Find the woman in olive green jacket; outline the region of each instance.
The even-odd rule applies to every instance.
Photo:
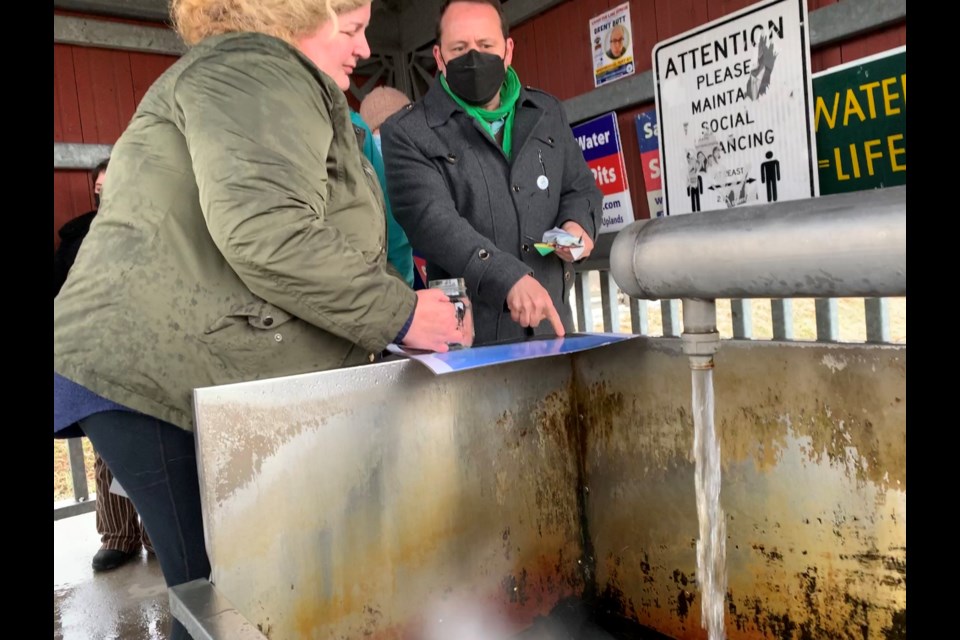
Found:
[[[201,387],[368,363],[391,342],[440,351],[458,339],[455,308],[440,291],[414,291],[386,270],[386,230],[382,194],[370,166],[360,152],[344,94],[357,61],[370,55],[364,32],[370,18],[370,0],[173,0],[170,11],[180,35],[193,47],[150,88],[114,149],[98,215],[54,304],[55,436],[87,435],[134,502],[153,541],[168,587],[208,575],[193,438],[192,390]],[[171,638],[189,637],[176,623]]]

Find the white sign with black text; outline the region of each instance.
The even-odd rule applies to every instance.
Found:
[[[731,207],[813,197],[819,194],[806,4],[806,0],[766,0],[660,43],[652,50],[657,118],[660,129],[660,149],[665,211],[669,215],[724,209]]]

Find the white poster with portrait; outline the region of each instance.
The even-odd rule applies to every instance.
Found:
[[[591,19],[589,24],[595,87],[635,74],[635,66],[629,1]]]

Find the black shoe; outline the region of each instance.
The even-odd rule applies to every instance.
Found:
[[[92,567],[95,572],[108,571],[116,568],[139,556],[139,550],[135,551],[127,552],[115,549],[101,548],[95,555],[92,561]]]

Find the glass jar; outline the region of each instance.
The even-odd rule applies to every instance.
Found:
[[[460,348],[467,348],[472,346],[475,335],[472,304],[468,296],[464,278],[450,278],[452,279],[432,280],[428,284],[429,288],[442,290],[455,306],[457,315],[458,328],[462,335],[461,341],[447,344],[451,349]]]

